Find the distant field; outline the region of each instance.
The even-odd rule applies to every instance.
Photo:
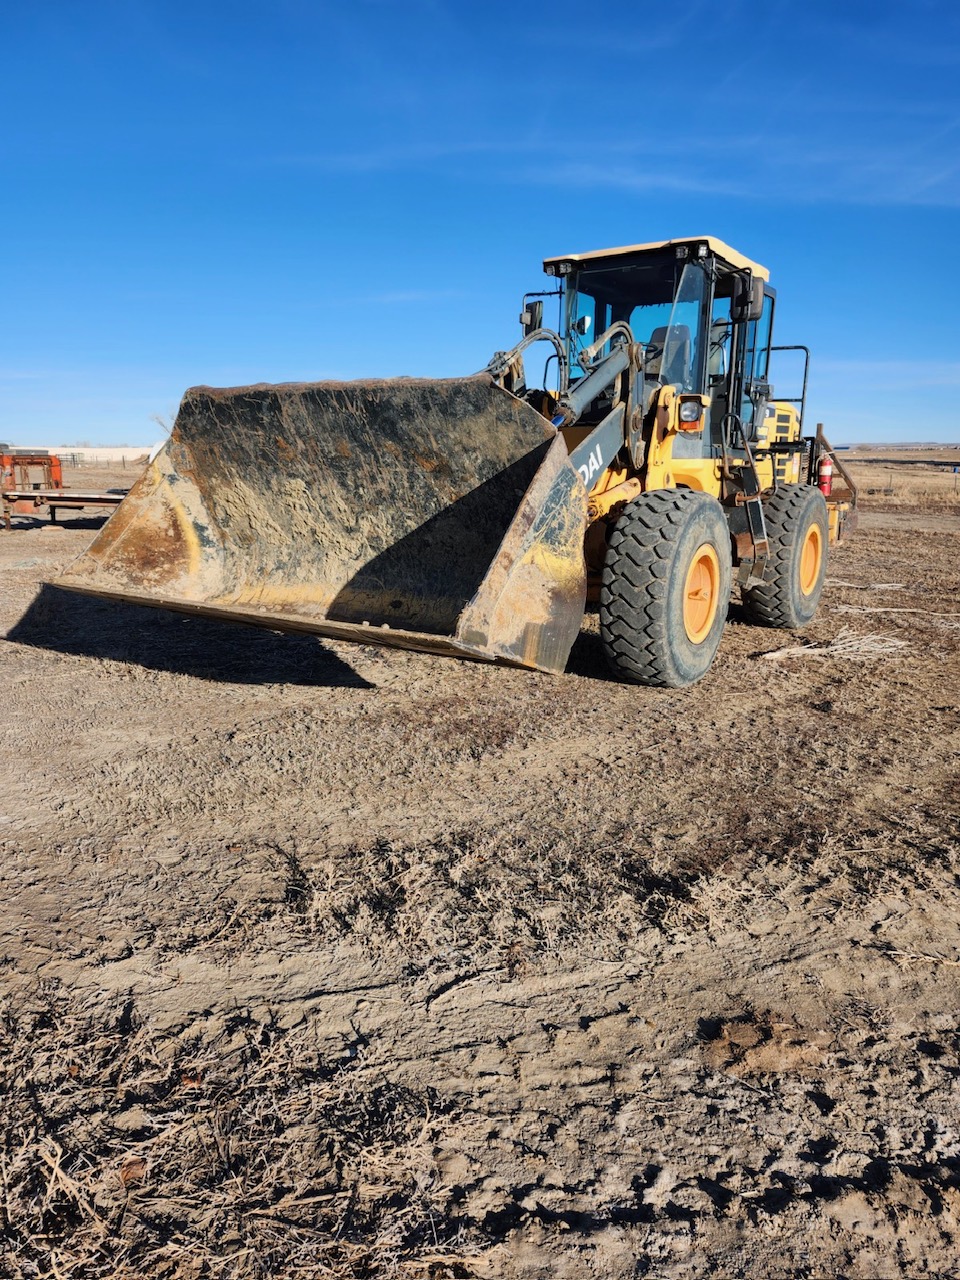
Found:
[[[859,497],[862,506],[904,509],[921,509],[939,507],[960,508],[960,469],[960,446],[937,445],[912,448],[897,446],[860,446],[839,452],[840,461],[850,472],[859,489]]]

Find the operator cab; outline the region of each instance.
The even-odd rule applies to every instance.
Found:
[[[708,407],[702,432],[682,433],[674,443],[674,456],[715,457],[735,446],[741,429],[748,440],[756,440],[765,416],[770,389],[767,383],[775,291],[768,285],[769,271],[713,237],[696,237],[545,259],[545,273],[559,278],[562,289],[563,333],[570,387],[587,375],[590,361],[602,358],[621,337],[615,336],[598,349],[595,342],[616,322],[625,323],[643,349],[644,408],[652,405],[659,387],[670,385],[680,394],[701,396]],[[579,425],[600,420],[606,405],[598,403]]]

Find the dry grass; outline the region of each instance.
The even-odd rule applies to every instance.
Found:
[[[555,953],[574,943],[588,951],[617,954],[625,943],[652,926],[667,928],[683,920],[697,873],[668,869],[650,849],[639,850],[615,835],[586,847],[569,833],[546,830],[530,835],[463,830],[440,842],[408,847],[382,841],[329,860],[318,871],[309,915],[312,927],[320,933],[376,940],[376,945],[399,948],[418,967],[433,961],[444,967],[464,963],[511,972],[533,956]]]
[[[465,1123],[431,1088],[412,1089],[390,1078],[376,1048],[358,1037],[335,1061],[323,1055],[307,1027],[287,1032],[237,1011],[214,1039],[183,1041],[159,1035],[129,1001],[118,1008],[88,1007],[58,985],[0,1009],[0,1091],[6,1099],[6,1122],[0,1144],[0,1232],[8,1274],[20,1280],[125,1280],[146,1275],[163,1280],[297,1280],[473,1276],[475,1259],[495,1241],[480,1223],[457,1221],[454,1187],[444,1180],[432,1154],[452,1144],[447,1132]],[[410,985],[455,975],[458,982],[488,972],[519,977],[542,956],[568,948],[617,956],[642,931],[683,929],[706,919],[694,897],[701,873],[667,870],[655,854],[615,830],[587,844],[566,832],[545,830],[533,838],[514,832],[457,831],[444,841],[407,847],[385,841],[327,856],[310,867],[277,848],[278,874],[273,896],[287,895],[296,909],[287,927],[314,938],[343,937],[368,952],[397,953]],[[230,953],[230,928],[218,926],[203,948]]]
[[[214,1040],[182,1041],[159,1035],[130,1002],[108,1011],[83,1005],[64,988],[49,986],[0,1010],[0,1090],[7,1101],[0,1151],[0,1229],[7,1274],[21,1280],[127,1280],[146,1275],[162,1280],[320,1280],[409,1277],[437,1280],[476,1275],[475,1261],[495,1240],[480,1223],[457,1221],[456,1188],[444,1180],[432,1154],[452,1144],[447,1132],[465,1123],[432,1088],[412,1089],[389,1078],[376,1048],[359,1037],[335,1061],[323,1056],[307,1027],[289,1031],[255,1022],[239,1009]],[[561,831],[544,831],[536,838],[461,830],[442,842],[405,847],[385,842],[331,856],[306,871],[294,854],[285,862],[288,885],[298,898],[294,928],[318,938],[348,937],[367,952],[400,952],[409,983],[455,975],[458,982],[489,971],[516,978],[543,956],[573,946],[585,957],[594,950],[617,956],[642,930],[686,928],[706,918],[694,899],[699,873],[667,871],[649,849],[642,852],[617,832],[586,847]]]
[[[6,1115],[0,1157],[4,1275],[33,1280],[95,1280],[137,1276],[247,1280],[409,1276],[454,1277],[472,1274],[454,1229],[449,1226],[431,1151],[447,1119],[436,1095],[389,1083],[361,1047],[344,1063],[323,1062],[304,1031],[285,1034],[238,1019],[218,1044],[171,1053],[127,1007],[110,1022],[71,1003],[65,992],[45,991],[29,1011],[4,1010],[0,1054]]]
[[[387,841],[326,857],[312,872],[312,895],[306,920],[319,937],[351,937],[376,952],[398,951],[409,975],[461,972],[501,972],[512,978],[546,958],[575,954],[583,960],[616,961],[651,929],[671,938],[702,925],[706,918],[700,902],[704,884],[718,876],[726,884],[756,858],[780,861],[809,856],[819,848],[824,830],[811,807],[803,821],[786,822],[782,814],[723,812],[718,805],[709,831],[696,829],[665,838],[661,849],[627,826],[591,824],[586,812],[582,827],[511,830],[461,829],[443,840],[409,846]]]
[[[878,657],[900,652],[909,647],[909,642],[894,637],[871,634],[860,634],[843,627],[833,640],[809,644],[793,645],[763,653],[762,657],[766,660],[776,661],[788,658],[834,658],[857,661],[871,661]],[[868,610],[856,610],[864,613]]]
[[[960,511],[960,476],[947,469],[937,468],[922,462],[886,466],[882,460],[872,462],[860,461],[845,455],[843,459],[859,489],[859,500],[865,509]],[[960,467],[960,454],[956,464]]]
[[[482,1257],[498,1237],[480,1220],[458,1219],[457,1187],[444,1180],[433,1153],[454,1146],[467,1118],[429,1086],[413,1089],[388,1077],[389,1063],[360,1035],[332,1058],[318,1048],[316,1024],[287,1031],[237,1010],[212,1040],[160,1037],[128,1001],[111,1009],[84,1007],[62,987],[46,986],[28,1000],[0,1008],[0,1080],[6,1120],[0,1144],[0,1238],[6,1251],[0,1273],[22,1280],[207,1280],[370,1280],[374,1277],[461,1280],[482,1273]],[[785,826],[775,813],[750,839],[726,831],[720,840],[728,858],[721,873],[666,872],[652,852],[638,850],[620,831],[588,848],[547,831],[535,842],[510,834],[454,833],[447,841],[404,848],[387,842],[347,852],[307,871],[292,857],[287,871],[302,900],[301,926],[319,936],[351,937],[368,952],[397,947],[406,953],[408,981],[459,967],[458,981],[492,968],[514,977],[535,954],[572,945],[582,957],[599,945],[622,957],[625,943],[640,930],[705,928],[718,935],[756,914],[758,896],[788,913],[807,895],[832,885],[833,898],[818,910],[858,910],[858,904],[909,884],[930,892],[933,870],[955,867],[957,851],[939,838],[939,823],[916,816],[898,838],[878,832],[868,848],[852,848],[839,835]],[[897,962],[952,964],[950,956],[891,952]]]

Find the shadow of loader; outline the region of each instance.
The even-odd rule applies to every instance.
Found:
[[[138,665],[147,669],[185,675],[212,682],[251,685],[287,684],[320,687],[366,689],[375,688],[315,636],[284,634],[118,602],[79,595],[44,584],[22,617],[5,636],[8,641],[71,655],[105,659]]]

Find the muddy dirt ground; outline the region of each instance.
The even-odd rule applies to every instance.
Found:
[[[0,1161],[0,1274],[21,1277],[570,1277],[960,1276],[960,516],[873,510],[832,561],[822,613],[802,636],[749,626],[735,606],[711,676],[685,692],[626,687],[605,678],[592,615],[561,678],[252,630],[83,599],[40,586],[86,546],[98,522],[75,517],[60,530],[27,521],[0,537],[3,761],[0,777],[0,1080],[5,1108]]]

